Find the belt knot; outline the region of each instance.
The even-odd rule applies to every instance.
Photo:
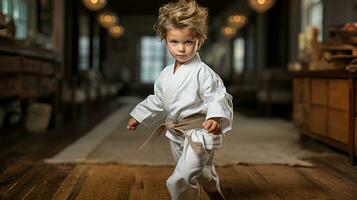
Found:
[[[175,128],[176,124],[171,121],[166,121],[165,124],[165,126],[167,130],[171,130],[171,131]]]
[[[198,128],[201,128],[202,124],[205,120],[205,115],[201,114],[196,114],[191,116],[190,116],[182,120],[178,123],[174,123],[172,120],[168,119],[163,123],[158,126],[144,143],[140,148],[141,150],[144,149],[148,149],[149,147],[157,137],[161,135],[165,130],[167,130],[174,134],[178,136],[183,135],[186,137],[193,150],[199,154],[206,152],[206,151],[201,143],[192,141],[192,140],[188,134],[187,135],[187,130]]]

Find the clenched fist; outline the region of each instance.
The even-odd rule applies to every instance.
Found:
[[[208,131],[210,133],[212,133],[216,135],[221,134],[221,128],[219,122],[219,118],[211,118],[209,119],[208,119],[204,122],[202,123],[202,127]]]
[[[139,122],[135,119],[132,117],[130,117],[127,124],[127,129],[131,130],[135,130],[140,123],[141,122]]]

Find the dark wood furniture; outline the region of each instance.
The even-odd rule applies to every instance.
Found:
[[[329,70],[325,71],[295,72],[293,84],[294,97],[293,104],[295,125],[299,128],[302,137],[308,136],[319,140],[327,144],[331,145],[348,153],[351,164],[356,164],[357,147],[356,126],[357,120],[356,103],[356,94],[357,74],[349,72],[345,70]]]
[[[26,47],[13,40],[4,38],[0,38],[0,101],[3,102],[19,99],[23,102],[36,101],[42,100],[52,105],[53,114],[52,118],[56,116],[59,106],[59,85],[61,78],[60,60],[53,51],[30,47]]]

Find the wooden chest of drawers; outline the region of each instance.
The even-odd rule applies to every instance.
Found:
[[[50,95],[55,93],[57,89],[57,80],[55,74],[56,71],[53,62],[34,58],[30,57],[7,55],[0,55],[0,98],[12,97],[29,98],[35,98]]]
[[[16,41],[7,39],[0,37],[0,101],[6,106],[7,102],[18,101],[22,102],[21,106],[25,106],[30,102],[38,102],[50,104],[52,107],[52,115],[51,126],[55,126],[56,118],[59,118],[61,104],[59,91],[62,74],[60,57],[52,50],[42,49],[39,47],[24,46],[20,43]],[[26,115],[26,112],[21,113]]]
[[[296,126],[300,129],[300,133],[317,139],[349,153],[351,163],[355,164],[357,152],[356,139],[356,124],[357,120],[356,103],[356,92],[357,76],[353,73],[345,71],[337,71],[332,71],[300,72],[294,73],[294,121]]]

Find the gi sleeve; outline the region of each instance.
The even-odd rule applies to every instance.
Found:
[[[130,115],[142,124],[147,125],[161,119],[162,118],[164,114],[164,110],[162,105],[162,97],[163,95],[161,83],[161,74],[159,78],[155,80],[154,85],[154,93],[153,95],[149,95],[146,99],[141,102],[131,111]]]
[[[233,111],[232,96],[227,92],[222,80],[213,70],[209,69],[203,69],[200,74],[199,77],[201,84],[201,96],[207,109],[206,120],[213,117],[220,118],[220,125],[223,133],[230,131],[232,127],[233,115]]]

